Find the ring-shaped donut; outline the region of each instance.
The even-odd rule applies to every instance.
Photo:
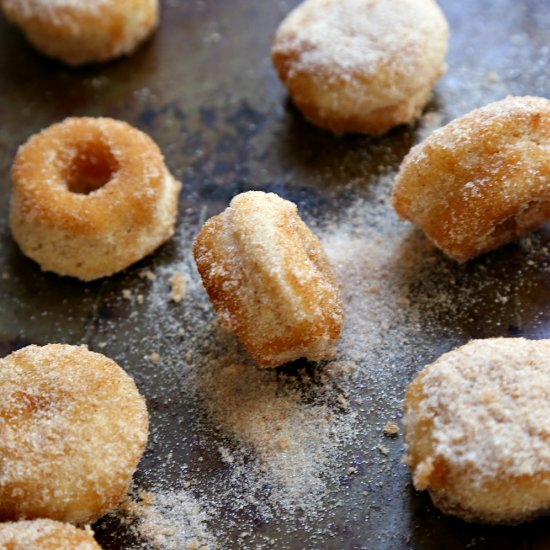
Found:
[[[25,254],[40,264],[43,270],[71,276],[87,281],[113,274],[146,256],[172,236],[177,212],[177,198],[182,184],[175,180],[165,166],[162,154],[156,145],[147,135],[123,122],[105,118],[69,118],[61,123],[55,124],[32,137],[18,151],[12,169],[13,186],[10,213],[10,224],[13,236]]]

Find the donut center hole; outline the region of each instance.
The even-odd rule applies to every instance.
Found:
[[[66,183],[69,190],[74,193],[87,195],[99,189],[111,181],[120,167],[107,145],[100,142],[86,143],[80,146],[69,167]]]

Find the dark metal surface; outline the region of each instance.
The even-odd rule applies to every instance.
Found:
[[[73,70],[37,55],[17,32],[0,19],[0,269],[8,277],[0,279],[0,353],[4,355],[29,343],[85,343],[117,360],[129,370],[148,399],[154,436],[137,477],[147,483],[145,472],[157,471],[169,487],[179,469],[166,468],[166,457],[172,452],[175,464],[194,464],[208,442],[189,436],[180,447],[182,425],[196,421],[193,405],[181,400],[180,381],[175,374],[159,373],[145,358],[158,346],[170,346],[170,340],[153,342],[146,321],[154,306],[146,303],[137,317],[130,304],[118,300],[123,288],[148,288],[137,272],[143,267],[168,265],[179,259],[173,242],[123,274],[87,285],[41,273],[35,264],[22,256],[10,237],[8,226],[9,168],[18,145],[40,129],[69,115],[104,115],[128,121],[150,134],[165,154],[168,166],[184,184],[180,207],[180,221],[196,231],[202,219],[220,211],[236,193],[251,189],[271,190],[298,203],[302,212],[310,216],[335,210],[367,193],[368,174],[375,174],[379,164],[395,168],[420,135],[413,129],[400,128],[379,139],[355,137],[337,138],[311,127],[291,108],[270,64],[269,49],[274,29],[295,2],[267,2],[199,0],[188,2],[174,0],[164,3],[162,24],[155,37],[132,57],[108,64]],[[389,443],[391,469],[376,473],[381,484],[363,496],[376,464],[365,463],[347,490],[345,505],[303,528],[286,519],[277,525],[248,522],[248,528],[276,539],[276,547],[305,548],[515,548],[550,548],[548,518],[518,528],[469,525],[441,515],[424,495],[415,494],[401,462],[401,440]],[[430,109],[440,114],[442,123],[507,94],[550,96],[549,57],[550,4],[545,0],[440,1],[451,27],[451,49],[448,57],[449,71],[438,85]],[[521,249],[510,247],[486,259],[489,282],[478,299],[458,317],[441,310],[441,336],[430,341],[398,371],[393,391],[399,396],[418,368],[444,350],[471,337],[520,334],[539,338],[550,335],[550,293],[547,257],[539,256],[526,271]],[[478,276],[475,267],[459,268],[442,261],[432,268],[419,267],[417,289],[434,291],[425,281],[443,276],[456,279],[447,289],[462,288]],[[493,303],[500,285],[516,286],[515,305],[501,306],[495,320]],[[98,537],[105,548],[125,547],[115,525],[99,530]],[[373,414],[378,423],[397,411],[382,402]],[[239,547],[238,532],[227,531],[225,546]],[[347,452],[360,463],[366,450],[358,445]],[[311,528],[325,527],[324,536],[310,538]],[[99,349],[108,334],[108,346]],[[531,284],[521,285],[524,276]]]

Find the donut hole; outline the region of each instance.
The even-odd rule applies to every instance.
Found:
[[[66,183],[68,190],[74,193],[87,195],[101,188],[112,180],[119,168],[119,165],[108,146],[100,141],[96,141],[79,145],[75,155],[71,161],[66,178]]]

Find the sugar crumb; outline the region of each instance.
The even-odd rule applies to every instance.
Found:
[[[170,279],[171,289],[170,296],[170,300],[176,303],[180,303],[184,299],[186,295],[186,287],[187,285],[186,280],[183,274],[179,272],[174,272]]]
[[[148,269],[145,269],[140,271],[139,276],[152,282],[156,280],[156,275],[152,270]]]
[[[393,422],[389,422],[383,427],[384,435],[385,435],[389,437],[397,437],[399,433],[399,428],[397,424]]]

